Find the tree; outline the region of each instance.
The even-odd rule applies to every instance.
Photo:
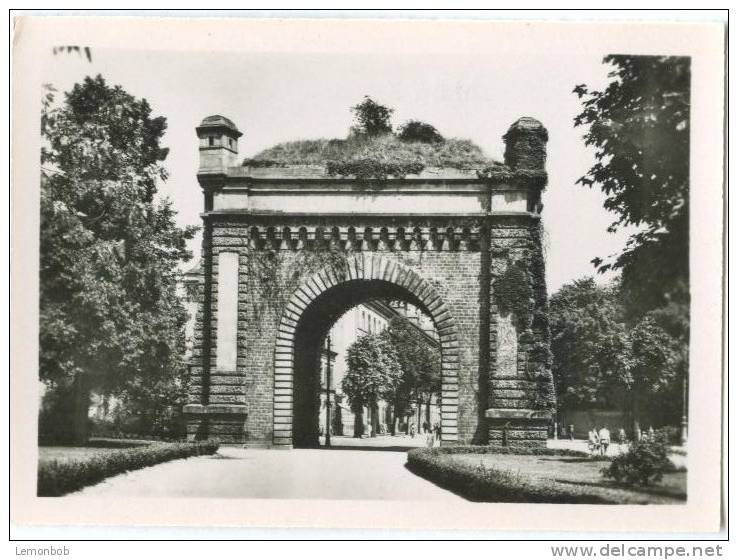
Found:
[[[634,432],[638,429],[644,402],[652,409],[657,410],[675,425],[680,413],[679,404],[681,400],[679,393],[682,369],[686,362],[683,358],[684,345],[660,326],[653,315],[648,314],[634,326],[630,334],[630,363],[631,377],[628,390],[631,397],[630,406],[634,424]]]
[[[432,344],[404,317],[393,317],[385,331],[398,357],[402,374],[402,379],[391,396],[394,411],[396,416],[409,408],[411,402],[426,403],[426,421],[429,421],[431,399],[435,395],[439,395],[441,388],[441,360],[439,348]]]
[[[623,311],[618,298],[617,286],[613,284],[605,287],[598,286],[590,276],[565,285],[550,297],[549,316],[551,332],[551,349],[554,358],[552,368],[557,394],[557,403],[561,409],[581,407],[621,407],[623,392],[629,377],[627,357],[628,349],[627,333],[623,321]]]
[[[347,350],[346,362],[347,366],[347,372],[342,382],[342,390],[346,395],[352,410],[356,416],[354,431],[354,437],[361,437],[363,433],[363,407],[369,407],[372,417],[372,436],[376,435],[377,417],[376,412],[378,401],[392,394],[401,379],[402,373],[399,361],[394,349],[385,333],[379,334],[369,334],[359,337]]]
[[[552,369],[557,393],[557,402],[560,410],[579,408],[611,408],[627,412],[633,420],[633,430],[637,429],[645,408],[644,403],[649,403],[651,419],[658,410],[663,420],[673,422],[678,419],[679,407],[674,407],[675,391],[679,390],[681,341],[662,329],[652,315],[646,315],[634,325],[629,325],[622,301],[622,289],[617,281],[605,286],[598,286],[592,278],[584,278],[565,285],[550,298],[549,309],[553,363]]]
[[[195,235],[196,228],[178,228],[175,223],[176,214],[169,200],[156,198],[157,184],[168,176],[161,164],[168,152],[159,145],[167,125],[164,117],[152,118],[149,104],[128,94],[119,86],[110,87],[100,75],[75,85],[56,108],[51,91],[44,100],[41,119],[42,147],[40,270],[40,377],[47,387],[47,397],[40,414],[40,436],[66,442],[85,442],[91,391],[120,395],[124,401],[134,402],[144,393],[155,399],[153,391],[183,379],[184,324],[187,316],[176,291],[177,265],[191,257],[185,243]]]
[[[392,133],[392,126],[390,120],[392,114],[394,110],[378,103],[368,96],[364,96],[364,100],[351,108],[357,125],[352,129],[359,134],[364,134],[368,136],[377,136]]]
[[[599,186],[606,195],[604,206],[618,217],[608,230],[615,231],[624,226],[635,226],[639,230],[632,235],[622,253],[608,263],[597,257],[593,262],[601,272],[611,269],[621,269],[626,310],[631,321],[635,321],[651,310],[661,309],[662,326],[687,343],[689,318],[689,199],[690,59],[686,57],[670,57],[610,55],[603,62],[612,66],[607,87],[601,91],[589,90],[586,85],[577,85],[574,91],[583,102],[583,111],[575,118],[574,125],[588,127],[584,137],[586,145],[594,147],[596,164],[577,182],[587,187]]]
[[[410,120],[401,127],[398,133],[398,138],[404,141],[411,142],[436,143],[444,142],[444,138],[433,125],[420,121],[414,120]]]

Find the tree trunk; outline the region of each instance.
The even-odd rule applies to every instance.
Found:
[[[361,438],[364,432],[363,407],[354,412],[354,438]]]
[[[431,414],[430,409],[431,411],[431,404],[432,396],[431,394],[426,402],[425,416],[425,420],[426,424],[430,427],[431,425]]]
[[[73,394],[74,402],[72,423],[73,429],[72,439],[74,444],[83,445],[87,443],[88,439],[88,429],[90,401],[90,390],[87,375],[83,373],[80,373],[75,377]]]
[[[418,408],[417,421],[417,433],[421,433],[422,419],[422,398],[418,396],[417,403]]]
[[[633,441],[639,441],[641,432],[640,425],[640,396],[637,390],[633,390],[631,405],[632,407],[632,437]]]
[[[389,417],[390,432],[392,436],[396,436],[396,424],[397,420],[396,409],[396,405],[392,404],[390,410],[390,419]]]
[[[370,437],[374,438],[377,436],[378,420],[378,406],[375,402],[370,405]]]

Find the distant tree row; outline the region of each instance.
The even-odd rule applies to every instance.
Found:
[[[404,317],[396,317],[391,320],[387,329],[378,334],[369,334],[359,337],[347,350],[347,373],[342,382],[342,388],[356,417],[354,437],[363,435],[363,410],[366,406],[370,412],[371,436],[376,435],[379,420],[377,416],[378,403],[381,399],[392,405],[393,416],[390,428],[394,435],[396,420],[409,414],[412,404],[417,405],[419,413],[425,403],[427,419],[432,398],[440,393],[440,351],[432,344]]]
[[[625,412],[632,421],[632,430],[637,429],[644,415],[651,419],[658,419],[665,424],[677,424],[681,415],[682,395],[682,381],[687,372],[686,347],[678,337],[670,333],[653,314],[645,314],[636,321],[630,317],[623,302],[623,288],[618,280],[604,286],[597,285],[593,278],[585,278],[565,285],[550,298],[551,348],[554,356],[553,369],[559,409],[566,410],[589,408],[619,410]]]

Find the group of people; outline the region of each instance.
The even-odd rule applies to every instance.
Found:
[[[588,447],[591,454],[599,454],[603,456],[607,454],[607,450],[611,441],[611,435],[607,426],[604,426],[598,430],[595,426],[588,432]],[[624,430],[621,428],[621,431],[624,436]]]
[[[590,453],[597,454],[606,455],[609,446],[611,442],[611,435],[607,426],[604,426],[598,430],[597,427],[593,427],[588,434],[588,445]],[[639,428],[634,435],[636,441],[647,440],[652,440],[656,436],[653,427],[649,427],[647,432],[642,434]],[[617,436],[617,443],[624,445],[628,443],[628,441],[625,429],[621,427],[618,431]]]
[[[426,435],[426,442],[428,447],[433,447],[438,442],[440,442],[441,436],[441,428],[440,423],[437,422],[432,425],[428,422],[423,422],[422,427],[422,435]],[[409,425],[409,434],[413,439],[417,433],[416,425],[414,422]]]

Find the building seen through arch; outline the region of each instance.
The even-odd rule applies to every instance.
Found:
[[[352,411],[341,384],[347,372],[346,355],[349,346],[361,336],[380,333],[387,329],[393,319],[405,319],[415,335],[431,348],[439,348],[438,336],[430,320],[415,307],[404,302],[375,300],[352,308],[338,319],[329,332],[330,344],[330,354],[326,345],[321,356],[320,407],[319,432],[323,436],[328,424],[326,407],[328,368],[328,360],[330,355],[331,434],[349,436],[355,433],[356,416]],[[440,395],[421,396],[421,402],[413,402],[408,409],[399,412],[393,409],[393,404],[382,400],[378,403],[376,432],[381,435],[393,433],[407,433],[412,422],[420,430],[425,422],[430,426],[440,422]],[[364,422],[363,435],[371,434],[371,411],[365,406],[362,418]]]

